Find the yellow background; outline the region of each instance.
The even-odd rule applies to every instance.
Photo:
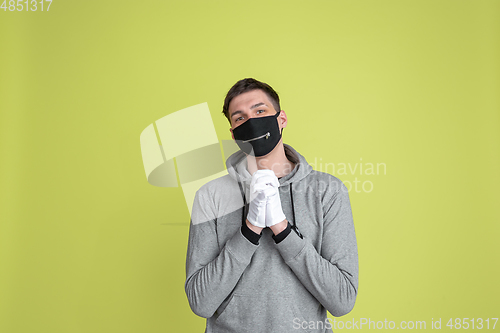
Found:
[[[191,312],[184,293],[185,261],[189,216],[181,188],[156,188],[147,183],[141,157],[139,135],[144,128],[166,114],[207,101],[219,140],[230,139],[229,125],[221,113],[223,99],[230,86],[243,77],[254,77],[274,86],[290,119],[283,138],[311,162],[334,163],[386,163],[386,174],[366,175],[357,172],[337,176],[344,181],[371,181],[374,190],[350,194],[359,248],[360,282],[356,307],[342,320],[422,320],[441,319],[457,318],[500,317],[499,259],[500,113],[500,2],[495,0],[320,1],[53,1],[49,12],[0,12],[0,333],[29,332],[203,332],[205,321]]]

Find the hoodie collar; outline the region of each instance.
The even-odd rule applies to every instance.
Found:
[[[283,144],[287,159],[296,164],[295,165],[294,169],[288,174],[279,179],[280,185],[281,186],[287,185],[294,182],[297,182],[306,177],[313,169],[309,164],[304,157],[289,145]],[[249,186],[252,177],[247,168],[247,163],[246,154],[239,150],[230,156],[226,161],[227,171],[232,178],[238,182],[242,182],[247,186]]]

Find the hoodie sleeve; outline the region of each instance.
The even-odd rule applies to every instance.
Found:
[[[234,288],[251,259],[258,246],[249,241],[242,233],[240,228],[220,249],[218,242],[216,226],[217,219],[212,198],[202,187],[195,195],[190,226],[186,262],[186,272],[185,291],[192,311],[199,316],[206,318],[211,317]]]
[[[306,236],[302,239],[293,230],[283,241],[275,245],[285,261],[308,291],[334,316],[338,317],[349,313],[354,306],[357,294],[358,284],[358,260],[357,245],[349,197],[347,188],[340,180],[336,179],[339,184],[331,183],[328,189],[321,199],[323,208],[323,240],[320,254]]]

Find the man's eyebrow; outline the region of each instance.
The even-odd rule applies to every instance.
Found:
[[[250,109],[251,109],[261,106],[266,104],[262,102],[261,102],[259,103],[258,103],[250,107]]]
[[[233,112],[230,117],[232,118],[234,115],[242,113],[242,111],[238,110],[234,112]]]

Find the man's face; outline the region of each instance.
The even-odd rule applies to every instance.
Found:
[[[253,90],[239,95],[232,99],[229,105],[229,113],[231,124],[230,130],[234,140],[233,129],[239,126],[251,118],[270,116],[275,115],[278,111],[274,109],[273,105],[263,90]],[[278,120],[280,130],[285,127],[287,123],[286,119],[286,115],[283,110],[277,120]]]

